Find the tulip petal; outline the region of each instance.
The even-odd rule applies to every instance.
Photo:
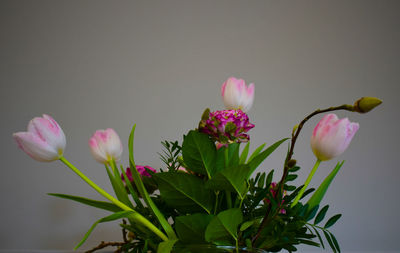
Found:
[[[36,134],[29,132],[20,132],[12,134],[17,143],[19,147],[31,157],[38,161],[44,162],[48,162],[53,161],[59,159],[59,155],[58,150],[51,146]]]

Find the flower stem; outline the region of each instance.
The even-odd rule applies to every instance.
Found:
[[[305,182],[303,187],[298,194],[294,200],[291,205],[291,207],[294,207],[298,202],[304,193],[307,187],[315,173],[321,162],[318,158],[314,166]]]
[[[131,216],[134,220],[140,223],[156,234],[158,236],[164,241],[167,241],[168,239],[165,234],[160,231],[157,227],[144,217],[140,214],[134,210],[118,200],[109,194],[98,186],[85,175],[78,169],[66,159],[64,157],[60,157],[60,161],[62,162],[74,172],[99,193],[103,196],[122,209],[127,211],[131,211],[133,212]]]

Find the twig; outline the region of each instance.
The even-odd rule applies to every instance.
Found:
[[[91,253],[109,246],[112,247],[118,247],[122,246],[126,244],[125,242],[106,242],[102,241],[99,245],[90,250],[84,252],[87,253]],[[118,250],[117,251],[118,253]]]

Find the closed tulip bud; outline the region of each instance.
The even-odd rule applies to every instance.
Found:
[[[104,164],[112,160],[119,161],[121,157],[123,149],[121,141],[117,133],[113,129],[109,128],[105,130],[97,130],[89,140],[89,146],[92,154],[96,161]]]
[[[48,162],[56,160],[62,157],[66,144],[66,139],[63,131],[56,121],[48,115],[43,114],[43,117],[37,117],[31,120],[28,125],[27,132],[19,132],[12,134],[19,147],[32,158],[38,161],[44,162]]]
[[[223,84],[221,90],[223,100],[227,110],[235,110],[240,109],[244,112],[247,112],[251,107],[253,103],[254,97],[254,85],[252,82],[247,88],[245,81],[241,79],[237,79],[233,77],[229,77]]]
[[[361,113],[365,113],[370,111],[382,103],[382,100],[379,99],[374,97],[363,97],[361,98],[355,102],[354,106],[354,110],[357,112]]]
[[[311,137],[311,146],[314,153],[319,160],[324,161],[329,160],[343,153],[350,143],[355,134],[359,128],[359,124],[350,122],[347,118],[340,119],[334,114],[326,114],[321,120],[314,129],[313,133]]]

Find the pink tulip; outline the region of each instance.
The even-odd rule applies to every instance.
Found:
[[[119,161],[121,157],[123,149],[121,141],[117,133],[113,129],[109,128],[105,130],[97,130],[89,140],[89,146],[92,154],[96,161],[104,164],[112,160]]]
[[[222,95],[223,99],[225,105],[228,110],[232,110],[240,109],[244,112],[247,112],[251,107],[253,103],[254,97],[254,85],[252,82],[247,88],[245,81],[241,79],[237,79],[233,77],[229,77],[223,84],[221,90]]]
[[[353,137],[359,128],[359,124],[350,122],[347,118],[340,119],[334,114],[326,114],[321,120],[314,129],[311,139],[311,146],[314,153],[319,160],[324,161],[329,160],[343,153],[350,143]]]
[[[47,162],[53,161],[59,159],[63,154],[66,144],[66,139],[63,131],[56,121],[48,115],[44,114],[43,117],[36,117],[30,121],[27,128],[28,132],[19,132],[12,134],[19,147],[32,158],[38,161]]]

